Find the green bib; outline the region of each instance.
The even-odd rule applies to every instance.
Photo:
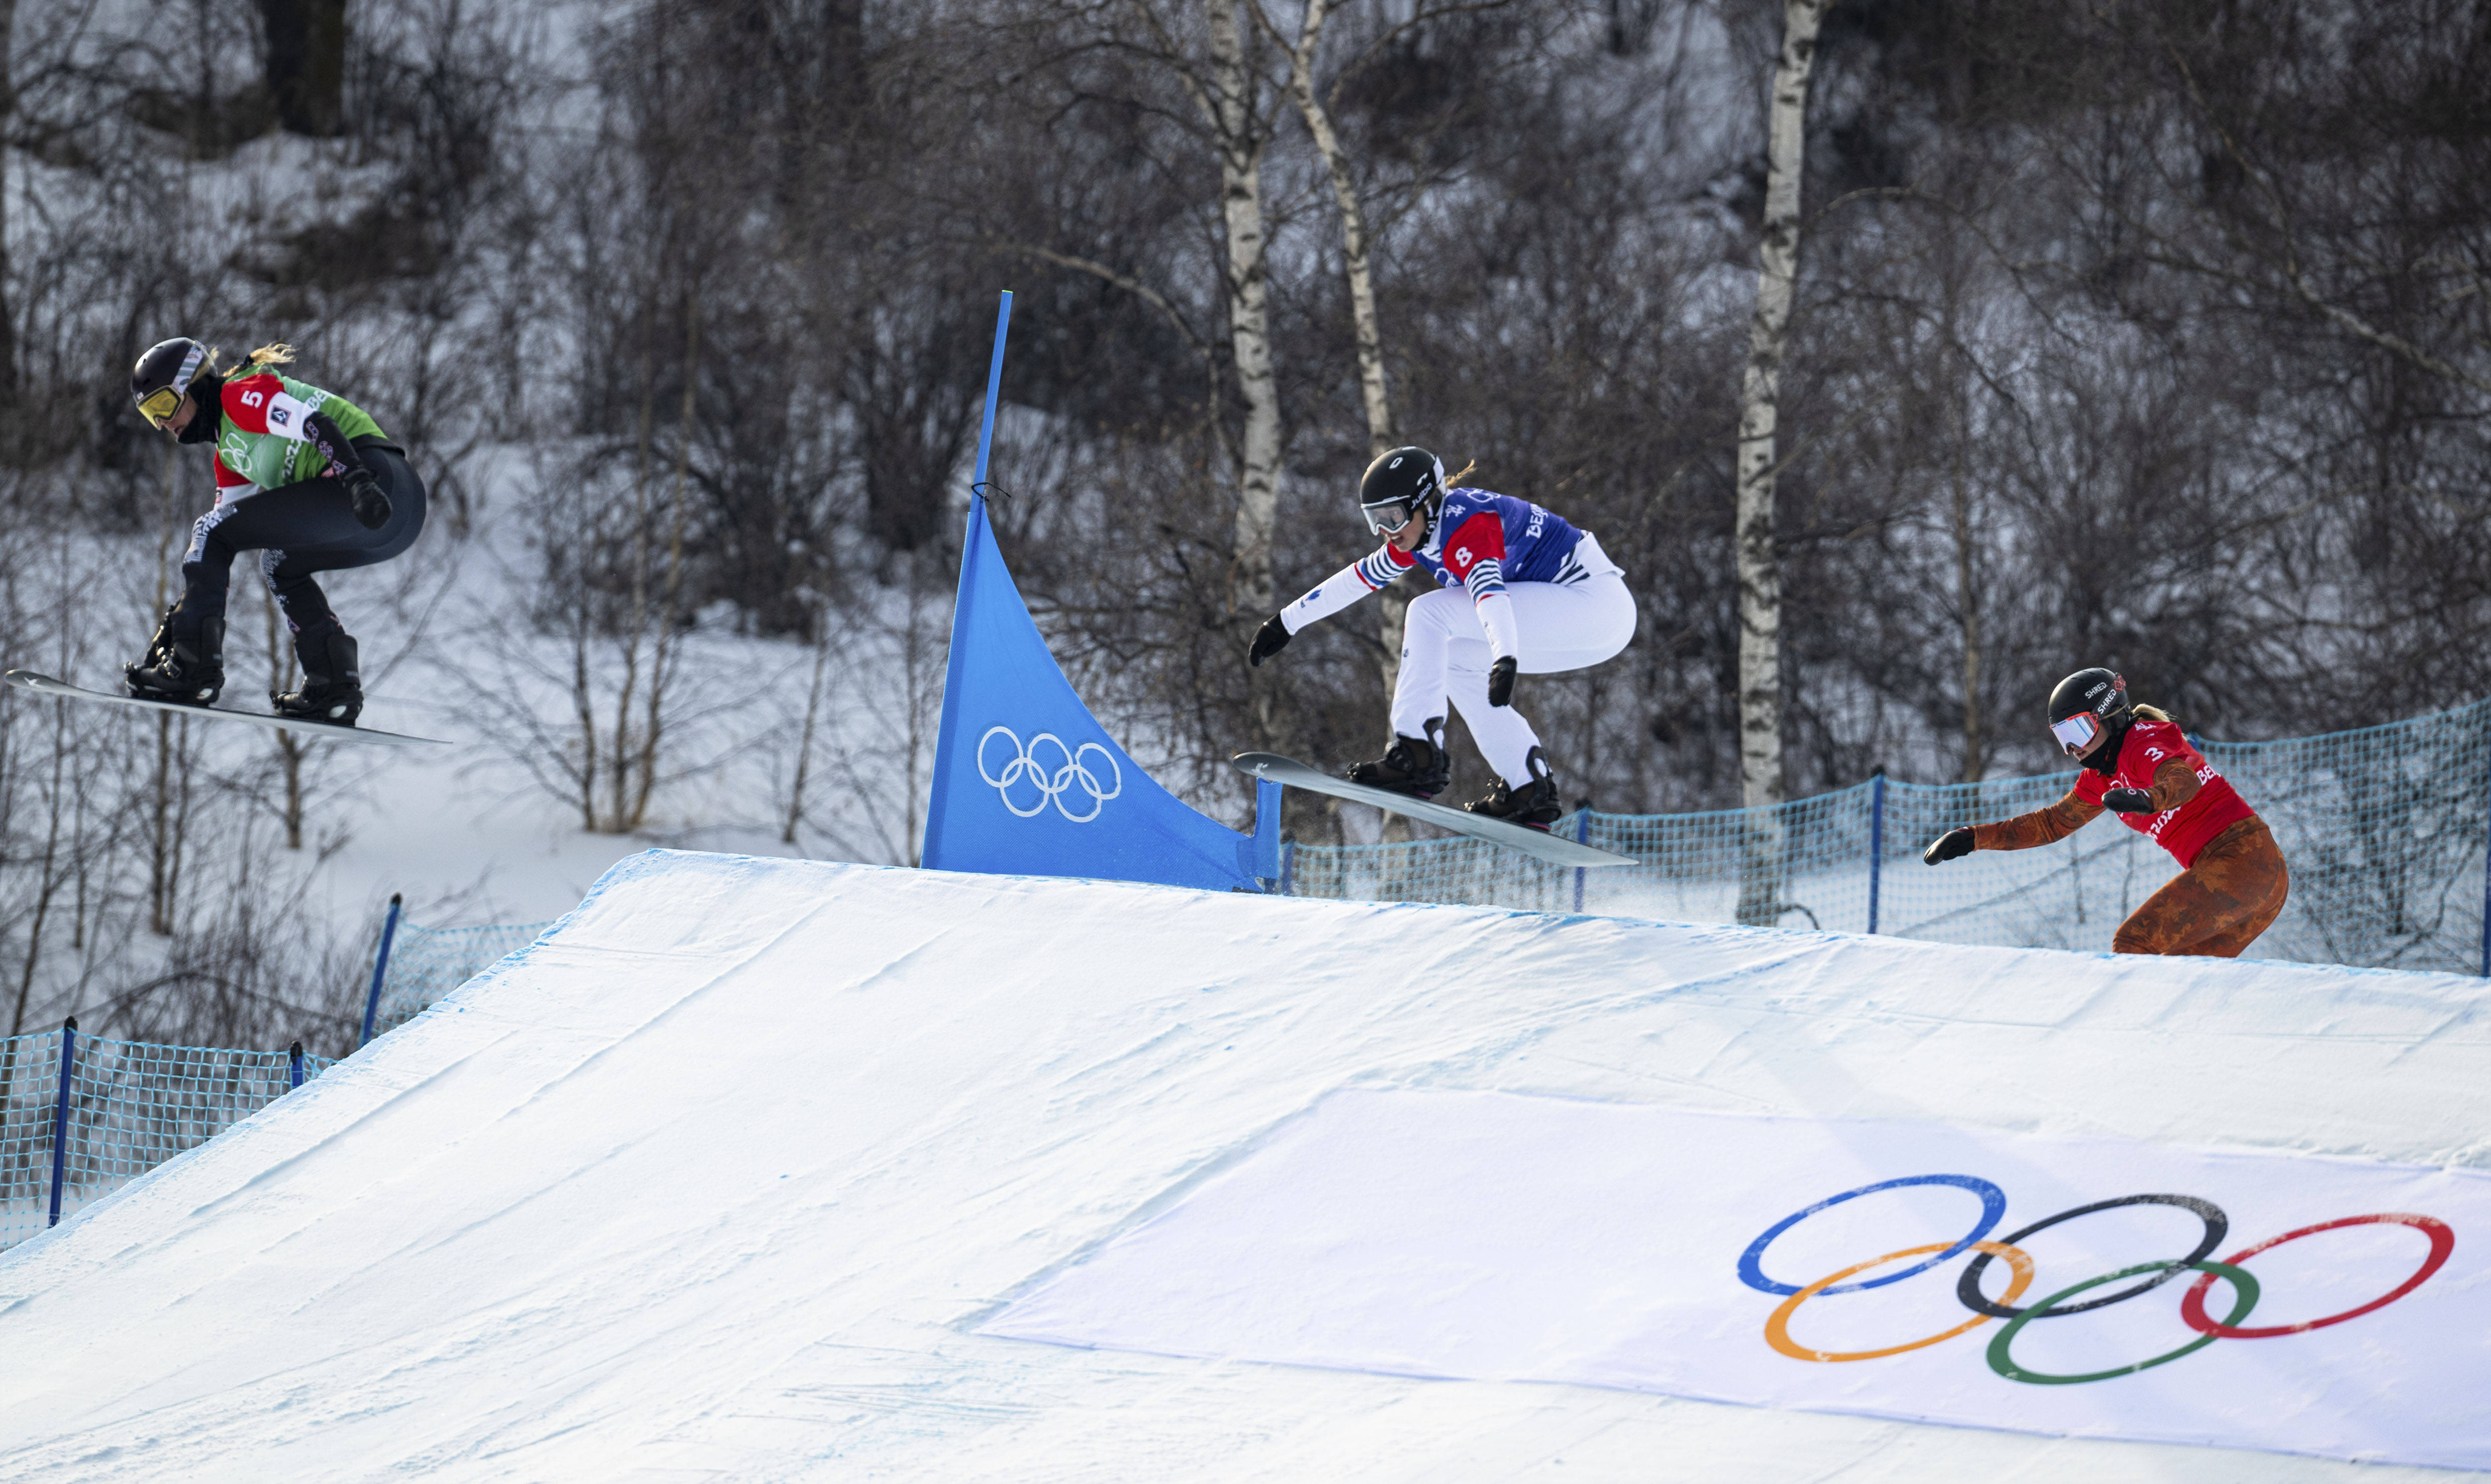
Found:
[[[251,433],[239,428],[220,406],[220,422],[217,444],[218,455],[228,469],[264,490],[317,478],[326,472],[327,464],[317,448],[308,442],[268,433]],[[387,437],[370,416],[345,398],[304,382],[279,375],[284,394],[332,420],[349,442],[367,436]]]

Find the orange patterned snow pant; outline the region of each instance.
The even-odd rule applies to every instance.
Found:
[[[2262,819],[2252,817],[2230,826],[2209,843],[2185,871],[2163,886],[2125,921],[2115,935],[2113,951],[2123,953],[2236,957],[2276,918],[2288,896],[2288,870],[2271,834]]]

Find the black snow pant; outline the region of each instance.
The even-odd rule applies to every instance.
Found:
[[[175,630],[195,632],[199,620],[225,614],[233,559],[244,550],[259,550],[261,573],[298,641],[342,628],[312,574],[376,564],[400,554],[413,544],[425,519],[425,486],[398,451],[376,440],[363,440],[355,446],[391,502],[391,517],[377,529],[366,529],[355,517],[350,497],[338,480],[321,478],[271,489],[220,505],[197,521],[181,568],[187,588],[174,615]]]

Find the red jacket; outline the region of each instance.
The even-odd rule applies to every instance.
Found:
[[[2190,766],[2200,782],[2199,791],[2183,805],[2157,814],[2121,814],[2121,820],[2162,846],[2185,868],[2218,833],[2237,822],[2255,817],[2253,810],[2188,742],[2178,724],[2139,717],[2129,726],[2122,742],[2116,771],[2108,776],[2089,766],[2080,771],[2072,792],[2096,807],[2112,787],[2151,790],[2156,771],[2175,758]]]

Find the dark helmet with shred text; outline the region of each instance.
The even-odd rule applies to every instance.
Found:
[[[2132,714],[2123,677],[2106,668],[2095,667],[2078,671],[2058,683],[2049,699],[2048,717],[2052,733],[2068,754],[2076,757],[2091,749],[2098,736],[2128,721]]]
[[[1402,530],[1411,518],[1430,518],[1443,497],[1445,474],[1441,461],[1427,450],[1415,446],[1403,446],[1380,454],[1368,467],[1362,480],[1360,495],[1362,511],[1371,532],[1388,536]]]
[[[138,409],[151,425],[160,428],[178,409],[179,403],[209,360],[210,351],[190,337],[173,337],[151,346],[134,364],[131,378],[131,393]]]
[[[182,445],[214,443],[222,419],[218,405],[224,378],[215,365],[217,352],[189,337],[174,337],[152,346],[133,366],[132,380],[132,398],[150,424],[161,429],[178,412],[186,393],[204,406],[205,416],[193,416],[177,436]]]

